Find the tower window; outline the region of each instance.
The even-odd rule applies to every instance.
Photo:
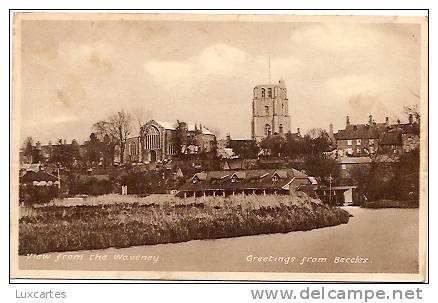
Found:
[[[268,90],[268,97],[271,98],[272,98],[272,90],[270,87]]]
[[[265,106],[265,114],[268,115],[269,115],[269,106]]]
[[[264,130],[265,136],[270,135],[271,131],[271,126],[268,124],[266,124],[264,128]]]
[[[281,123],[279,126],[279,133],[282,134],[283,134],[283,126]]]
[[[261,90],[261,97],[264,98],[265,98],[265,90],[263,87]]]

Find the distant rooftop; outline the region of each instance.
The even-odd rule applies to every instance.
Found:
[[[175,122],[158,121],[154,120],[156,122],[164,128],[168,130],[176,130],[177,126],[177,123]],[[208,135],[214,135],[210,130],[203,125],[202,126],[202,133]],[[194,131],[195,129],[195,124],[190,124],[188,123],[187,125],[188,131]],[[201,123],[197,125],[198,131],[200,128]]]

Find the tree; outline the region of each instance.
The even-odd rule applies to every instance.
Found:
[[[243,159],[252,159],[257,158],[259,152],[259,148],[256,142],[252,140],[251,141],[245,140],[247,141],[231,141],[230,147],[232,148],[234,153]]]
[[[283,136],[278,134],[274,134],[266,137],[260,142],[260,148],[264,150],[268,150],[269,151],[271,155],[277,156],[281,156],[285,154],[286,148],[286,141]]]
[[[50,161],[61,165],[65,167],[70,169],[76,159],[79,159],[79,147],[76,141],[72,141],[72,144],[64,144],[60,138],[57,145],[53,146],[53,153],[51,158]]]
[[[103,139],[102,147],[103,161],[104,168],[105,168],[109,165],[113,165],[115,149],[116,144],[113,142],[109,136],[110,135],[105,135]]]
[[[33,154],[33,148],[34,150],[33,142],[33,138],[31,137],[27,137],[23,145],[23,153],[25,157],[31,158]]]
[[[39,155],[39,151],[35,148],[33,138],[31,137],[27,137],[24,143],[23,148],[23,154],[27,159],[30,163],[38,163],[40,159]]]
[[[124,158],[124,153],[126,141],[132,130],[132,116],[128,113],[123,110],[117,112],[110,115],[107,120],[102,120],[97,122],[92,126],[98,138],[102,141],[108,143],[107,147],[109,152],[114,150],[117,144],[120,148],[120,160],[123,164]]]
[[[285,152],[288,157],[292,159],[297,159],[295,158],[301,157],[308,154],[310,145],[307,137],[299,137],[295,136],[290,133],[289,132],[286,136],[286,141]]]
[[[415,105],[405,106],[403,107],[403,111],[406,116],[408,117],[412,115],[413,118],[419,123],[420,123],[420,113],[419,108],[417,104],[413,104]]]
[[[132,116],[128,113],[123,110],[113,114],[109,117],[109,124],[111,132],[113,133],[118,140],[118,143],[120,147],[120,160],[122,164],[124,161],[124,153],[126,142],[126,140],[130,134],[132,130]]]
[[[93,133],[92,133],[99,141],[103,141],[104,137],[107,136],[108,136],[115,141],[116,141],[116,137],[117,138],[114,133],[111,132],[111,128],[108,121],[106,120],[101,120],[93,124],[92,129],[93,129]]]
[[[102,151],[102,142],[100,142],[95,133],[91,133],[88,141],[85,142],[86,156],[87,160],[92,167],[94,163],[99,163]]]
[[[308,144],[309,150],[311,154],[311,155],[315,155],[320,154],[328,150],[331,144],[331,140],[328,134],[325,130],[318,128],[312,128],[305,136],[305,144]]]
[[[330,176],[331,177],[336,180],[340,178],[340,169],[339,165],[335,160],[328,157],[322,154],[316,155],[309,155],[305,160],[303,167],[307,174],[320,178],[323,182],[328,184]]]

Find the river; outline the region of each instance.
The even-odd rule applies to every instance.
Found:
[[[364,209],[356,207],[345,207],[353,216],[348,224],[306,231],[211,240],[198,240],[181,243],[141,246],[118,249],[113,248],[101,250],[43,254],[38,256],[19,256],[19,269],[76,270],[185,271],[241,272],[291,272],[348,273],[418,273],[419,209]]]

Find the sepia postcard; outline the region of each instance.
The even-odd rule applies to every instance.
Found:
[[[332,16],[286,15],[169,14],[71,11],[67,12],[12,12],[12,33],[10,250],[11,278],[277,281],[424,282],[427,278],[428,176],[428,20],[426,16]]]

